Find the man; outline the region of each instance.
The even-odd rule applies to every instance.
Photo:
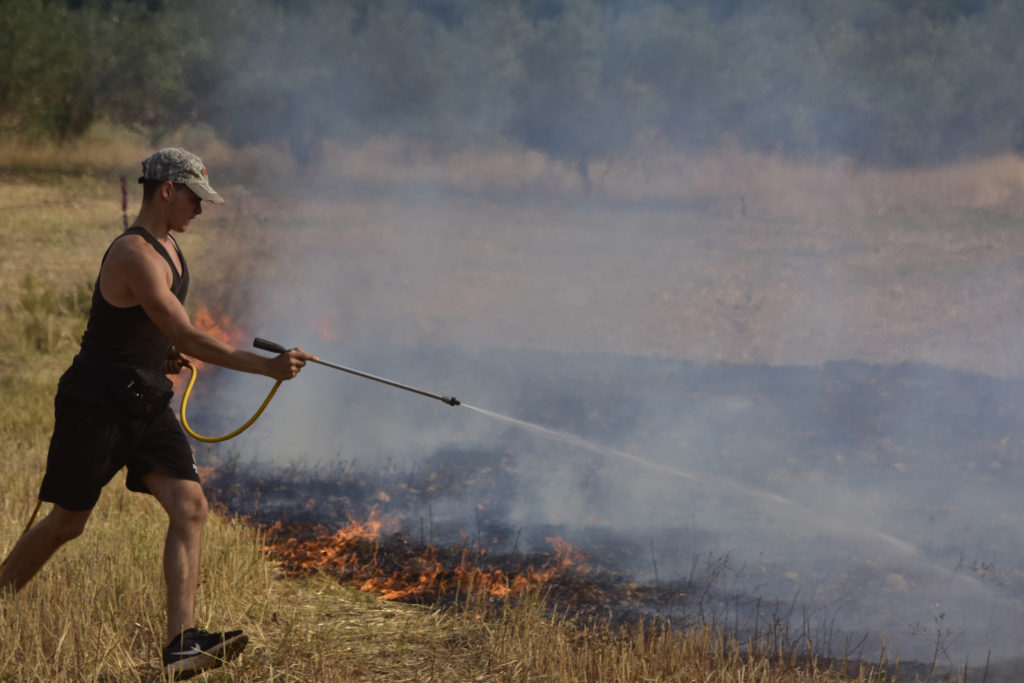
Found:
[[[210,187],[205,167],[197,156],[179,148],[166,148],[143,160],[143,200],[135,224],[113,242],[103,259],[93,293],[91,310],[79,353],[60,381],[55,402],[56,420],[39,500],[53,502],[53,510],[18,541],[0,572],[0,590],[18,590],[28,582],[61,545],[81,534],[103,487],[123,467],[127,468],[127,488],[154,495],[169,515],[163,563],[167,592],[167,645],[162,652],[166,674],[184,679],[238,656],[249,639],[240,629],[212,634],[194,627],[194,603],[199,579],[201,531],[207,514],[207,503],[199,481],[190,446],[168,403],[170,395],[167,373],[179,373],[186,355],[234,370],[262,374],[279,380],[292,379],[313,355],[297,349],[269,358],[235,348],[193,326],[183,305],[188,287],[188,268],[172,233],[184,233],[202,210],[201,201],[223,203],[223,199]]]

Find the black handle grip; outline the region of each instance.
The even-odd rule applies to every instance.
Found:
[[[262,338],[256,337],[253,342],[253,346],[256,348],[274,353],[286,353],[288,349],[274,342]]]

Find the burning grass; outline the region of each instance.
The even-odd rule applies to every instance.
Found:
[[[206,481],[211,497],[247,492],[254,519],[274,520],[285,514],[292,522],[271,522],[266,538],[269,553],[288,576],[325,576],[390,600],[410,602],[455,615],[468,603],[490,606],[489,615],[504,614],[532,596],[543,595],[542,614],[559,615],[568,625],[626,646],[624,640],[663,629],[672,630],[681,643],[696,633],[717,633],[722,642],[749,654],[757,652],[777,664],[788,660],[791,665],[851,673],[870,656],[866,635],[840,634],[828,608],[811,611],[804,605],[735,592],[728,586],[742,582],[726,558],[707,558],[692,568],[689,579],[641,585],[602,565],[614,561],[628,538],[606,538],[603,558],[586,557],[561,539],[550,537],[551,550],[526,552],[482,546],[479,540],[496,532],[484,522],[485,531],[474,536],[461,531],[456,543],[424,543],[403,532],[409,523],[394,512],[380,513],[378,507],[401,508],[400,492],[412,488],[399,472],[384,476],[348,470],[339,473],[286,471],[255,473],[260,468],[238,467],[236,462],[210,472]],[[898,658],[889,659],[884,653],[875,663],[876,672],[889,671],[908,680],[919,674],[930,675],[928,664],[899,664]],[[366,515],[330,528],[307,521],[337,512],[340,508],[370,510]],[[280,502],[311,487],[317,490],[304,506],[294,506],[289,514]],[[450,487],[460,487],[465,477],[480,477],[479,470],[440,473]],[[862,572],[872,572],[869,566],[855,562]],[[436,492],[442,498],[450,488]],[[306,486],[315,479],[319,486]]]
[[[457,652],[471,651],[476,659],[471,670],[460,674],[488,680],[561,680],[616,681],[652,680],[871,681],[901,680],[905,673],[897,675],[898,661],[883,653],[875,665],[846,656],[834,660],[814,654],[809,641],[785,632],[781,623],[742,639],[724,625],[639,617],[629,619],[613,618],[613,601],[640,601],[641,586],[625,590],[590,573],[584,558],[561,539],[553,538],[554,554],[536,553],[502,569],[494,567],[503,560],[484,561],[484,553],[466,548],[417,547],[399,534],[382,534],[388,526],[374,514],[364,522],[354,521],[329,535],[323,528],[285,530],[278,525],[267,530],[267,549],[288,576],[311,580],[331,580],[379,595],[385,600],[410,601],[429,609],[438,621],[438,631],[448,634],[437,644],[449,654],[449,666],[462,668]],[[430,661],[415,679],[434,680],[436,662]]]
[[[267,529],[268,552],[292,576],[302,576],[314,573],[324,573],[390,600],[425,602],[449,601],[459,594],[473,596],[480,595],[504,599],[520,595],[528,589],[549,586],[575,572],[574,567],[582,565],[582,556],[560,537],[548,538],[555,550],[554,556],[522,559],[503,568],[487,561],[486,550],[464,547],[416,547],[399,533],[382,540],[380,522],[372,517],[365,522],[355,522],[328,535],[323,527],[286,530],[278,524]]]

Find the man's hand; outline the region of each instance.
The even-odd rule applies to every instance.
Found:
[[[168,375],[174,375],[179,374],[186,363],[187,359],[179,353],[172,347],[164,363],[163,372]]]
[[[294,378],[305,365],[307,361],[315,361],[319,360],[317,357],[297,348],[288,351],[268,360],[268,370],[267,374],[277,380],[288,380]]]

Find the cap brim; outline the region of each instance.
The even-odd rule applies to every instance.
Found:
[[[202,199],[212,203],[219,204],[225,203],[224,199],[208,185],[203,185],[196,183],[186,183],[187,186],[198,196]]]

